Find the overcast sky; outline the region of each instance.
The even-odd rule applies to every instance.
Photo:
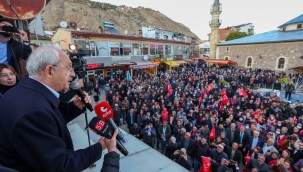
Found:
[[[255,34],[277,29],[278,26],[302,14],[303,14],[303,0],[219,0],[222,4],[222,12],[220,16],[222,20],[221,28],[236,25],[247,23],[252,23],[255,27]],[[209,21],[211,21],[210,8],[214,1],[215,0],[93,0],[96,1],[110,3],[116,5],[123,5],[130,6],[134,8],[140,6],[150,8],[159,11],[168,17],[175,21],[183,24],[186,26],[201,39],[207,39],[207,34],[210,33]]]

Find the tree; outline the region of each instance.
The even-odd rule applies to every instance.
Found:
[[[236,31],[238,32],[233,32],[228,35],[225,41],[228,41],[240,38],[244,37],[249,36],[246,32],[240,32]]]

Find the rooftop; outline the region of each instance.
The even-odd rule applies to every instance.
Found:
[[[30,39],[33,40],[47,40],[51,41],[51,38],[50,37],[37,34],[33,33],[30,33]]]
[[[301,14],[301,15],[285,23],[278,27],[279,28],[283,27],[290,24],[301,23],[302,22],[303,24],[303,14]]]
[[[218,43],[217,46],[231,45],[246,44],[268,43],[284,42],[303,41],[303,30],[298,30],[294,31],[284,32],[278,30],[274,30],[272,31],[266,32],[258,34],[245,37],[229,41]]]

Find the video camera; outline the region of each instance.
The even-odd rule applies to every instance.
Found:
[[[77,46],[73,44],[69,44],[69,49],[73,51],[71,51],[67,50],[67,54],[68,54],[72,62],[73,70],[74,68],[75,73],[78,77],[80,79],[84,78],[86,74],[87,61],[82,57],[86,56],[90,56],[91,54],[91,50],[86,50],[78,49],[77,51]]]

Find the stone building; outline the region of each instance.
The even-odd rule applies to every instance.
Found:
[[[221,5],[219,1],[220,0],[215,0],[213,5],[212,6],[210,12],[211,10],[212,19],[209,23],[209,25],[211,28],[211,32],[209,37],[210,43],[210,50],[209,54],[210,58],[215,58],[216,56],[216,45],[220,40],[219,32],[219,28],[221,24],[221,20],[219,18],[222,11]]]
[[[299,66],[303,66],[303,14],[285,23],[278,27],[280,29],[241,38],[225,42],[218,43],[216,51],[216,59],[227,60],[231,60],[237,62],[239,66],[247,68],[267,68],[275,71],[294,72],[294,71],[288,69]]]

